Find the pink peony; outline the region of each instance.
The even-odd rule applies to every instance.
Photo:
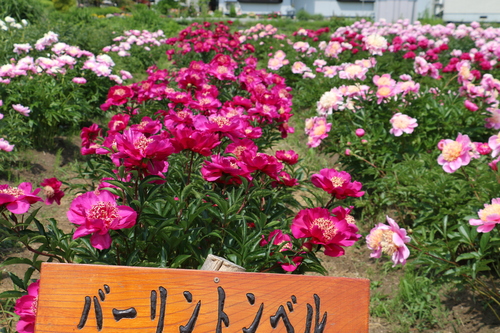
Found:
[[[34,331],[37,312],[38,297],[39,291],[39,286],[40,280],[39,280],[29,285],[27,289],[28,294],[21,297],[16,301],[15,309],[15,313],[20,316],[20,318],[17,324],[16,328],[19,333],[33,333]]]
[[[404,133],[411,134],[418,125],[417,120],[406,115],[401,113],[397,113],[390,119],[390,123],[391,123],[393,127],[392,128],[389,132],[394,135],[396,136],[400,136]]]
[[[136,224],[137,214],[132,208],[124,205],[118,206],[115,197],[109,192],[104,190],[97,192],[87,192],[75,198],[71,204],[70,209],[67,213],[69,221],[79,226],[73,235],[73,239],[92,234],[90,239],[91,245],[100,250],[110,248],[112,240],[108,230],[115,230],[132,227]]]
[[[467,99],[464,101],[464,105],[469,111],[474,112],[478,110],[479,108],[476,104],[471,101]]]
[[[322,189],[333,196],[338,199],[344,199],[348,197],[361,197],[365,192],[361,191],[362,183],[355,181],[351,183],[351,178],[350,174],[345,171],[338,171],[334,169],[329,169],[325,168],[325,169],[320,170],[320,174],[316,174],[312,175],[311,180],[314,186]]]
[[[457,139],[455,140],[446,139],[443,146],[441,155],[439,155],[438,159],[438,163],[443,166],[444,171],[448,173],[453,173],[461,167],[469,164],[471,157],[470,153],[469,153],[472,149],[472,143],[467,135],[458,134]]]
[[[63,183],[56,178],[48,178],[50,179],[45,179],[39,184],[43,187],[46,198],[45,203],[48,205],[52,204],[54,201],[59,205],[60,205],[60,201],[63,196],[65,195],[63,191],[59,190],[62,184]]]
[[[478,226],[477,231],[485,233],[485,232],[489,232],[494,228],[496,224],[500,223],[500,198],[496,198],[492,200],[491,204],[484,204],[484,209],[478,211],[479,219],[470,219],[469,223],[474,226]]]
[[[20,104],[15,104],[11,107],[16,111],[25,116],[29,116],[29,113],[32,111],[27,107],[25,107]]]
[[[299,156],[295,151],[291,150],[286,151],[282,150],[280,150],[276,152],[276,157],[277,159],[290,165],[293,165],[297,163],[298,161]]]
[[[73,83],[80,84],[85,84],[87,82],[85,78],[81,77],[74,77],[72,80]]]
[[[23,182],[17,187],[12,187],[8,185],[0,185],[0,206],[3,206],[11,212],[15,214],[22,214],[26,213],[29,209],[31,204],[33,204],[38,201],[43,201],[43,199],[37,196],[40,189],[36,189],[36,190],[32,192],[32,184],[28,182]]]
[[[321,244],[325,248],[324,253],[329,256],[336,257],[344,255],[345,251],[341,246],[350,246],[354,244],[353,239],[358,237],[358,235],[353,234],[346,220],[337,216],[333,216],[329,210],[325,208],[313,208],[301,210],[294,219],[291,227],[292,233],[295,238],[311,238],[310,242],[314,244]]]
[[[410,252],[405,243],[408,243],[411,239],[406,234],[406,230],[399,227],[397,223],[390,217],[386,216],[387,221],[390,225],[387,225],[380,223],[374,227],[366,238],[368,248],[373,251],[370,256],[376,258],[380,258],[381,254],[385,253],[392,257],[393,267],[399,263],[403,265],[406,263],[406,260],[409,256]]]
[[[363,137],[365,134],[365,130],[361,128],[357,128],[355,132],[356,136],[361,137]]]
[[[9,142],[3,138],[0,138],[0,150],[6,151],[7,152],[11,152],[14,148],[15,145],[13,145],[9,144]]]

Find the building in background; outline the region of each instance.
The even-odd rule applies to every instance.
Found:
[[[370,18],[376,21],[384,19],[390,23],[404,18],[413,21],[424,18],[442,17],[445,22],[461,22],[484,21],[491,22],[500,21],[500,0],[209,0],[210,10],[217,8],[225,14],[229,14],[229,10],[233,6],[238,14],[255,14],[260,15],[278,12],[283,16],[292,16],[300,10],[304,10],[310,14],[320,14],[326,17],[331,17]],[[200,0],[178,0],[185,5],[197,5]],[[157,2],[160,0],[151,0]]]

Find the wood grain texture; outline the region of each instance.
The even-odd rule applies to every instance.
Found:
[[[243,332],[243,328],[249,328],[263,303],[262,315],[256,332],[261,333],[291,332],[286,328],[283,320],[279,319],[274,329],[270,319],[282,306],[295,332],[306,332],[306,321],[309,303],[313,311],[311,333],[315,333],[315,324],[317,312],[320,323],[325,311],[328,315],[324,332],[368,332],[369,308],[369,280],[363,279],[254,273],[219,272],[191,270],[134,267],[44,263],[42,267],[37,318],[35,333],[66,333],[71,332],[88,333],[92,332],[113,333],[135,332],[154,333],[180,332],[179,327],[187,324],[199,303],[199,311],[193,333],[216,332],[220,310],[220,289],[225,293],[225,299],[222,311],[229,319],[228,328],[223,322],[219,322],[220,332],[229,333]],[[161,286],[167,291],[164,324],[158,327],[160,318]],[[124,318],[117,321],[112,310],[119,311],[131,308],[137,312],[135,318]],[[86,323],[81,329],[77,327],[81,320],[86,296],[90,297],[91,303]],[[156,291],[155,319],[151,319],[151,293]],[[102,330],[98,330],[99,323],[96,319],[96,302],[102,310]],[[318,314],[314,298],[315,293],[320,301],[320,309]],[[246,295],[252,293],[256,300],[253,306]],[[192,294],[191,302],[187,301],[186,291]],[[109,286],[109,294],[104,286]]]

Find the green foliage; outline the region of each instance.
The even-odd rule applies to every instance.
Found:
[[[393,332],[407,332],[413,330],[436,329],[443,328],[443,325],[448,322],[448,311],[441,302],[442,284],[433,279],[421,274],[418,270],[413,267],[406,267],[404,275],[399,282],[394,295],[383,294],[379,289],[380,285],[376,281],[372,281],[372,295],[370,312],[372,316],[384,318],[391,323],[397,325],[397,329]]]
[[[2,0],[0,3],[0,17],[3,18],[9,16],[13,18],[19,22],[24,19],[32,23],[34,23],[43,18],[46,14],[44,9],[40,2],[36,0]]]
[[[168,15],[171,8],[172,9],[176,9],[179,7],[179,3],[177,1],[171,0],[162,0],[156,4],[154,8],[164,15]]]
[[[300,21],[307,21],[309,20],[320,21],[324,20],[324,16],[321,14],[310,14],[305,10],[303,9],[299,9],[296,14],[296,18]]]
[[[52,0],[53,4],[55,9],[61,11],[67,11],[71,8],[76,6],[76,0]]]
[[[235,6],[232,2],[229,6],[229,11],[228,16],[232,18],[238,17],[237,16],[237,14]]]

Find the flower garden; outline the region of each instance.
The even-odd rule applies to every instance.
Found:
[[[14,288],[0,293],[0,332],[33,332],[36,315],[38,272],[43,261],[73,263],[198,269],[209,254],[224,257],[252,272],[291,274],[330,273],[323,262],[362,253],[364,262],[375,264],[380,275],[397,277],[397,293],[383,296],[380,278],[372,280],[372,315],[393,323],[393,331],[438,330],[449,324],[457,331],[465,332],[458,320],[450,320],[440,304],[447,290],[470,293],[496,324],[500,322],[499,266],[500,176],[498,169],[500,150],[500,62],[500,28],[473,23],[433,25],[403,20],[394,23],[363,20],[332,20],[319,27],[313,23],[278,19],[244,26],[232,21],[176,23],[139,6],[133,13],[102,20],[85,11],[37,17],[14,11],[0,20],[0,140],[2,184],[0,188],[0,243],[2,268],[23,264],[24,274],[6,273]],[[60,140],[70,140],[77,136],[80,153],[62,176],[52,176],[35,182],[12,178],[12,172],[32,150],[55,151]],[[50,207],[68,200],[68,210],[60,216],[50,216]],[[33,256],[19,259],[13,249],[26,248]],[[70,231],[60,225],[71,223]]]

